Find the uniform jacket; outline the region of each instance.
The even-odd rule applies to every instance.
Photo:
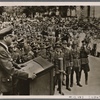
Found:
[[[22,72],[18,70],[13,67],[12,60],[10,54],[7,49],[6,46],[1,43],[0,44],[0,92],[2,93],[11,91],[10,92],[12,91],[12,76],[17,77],[23,79],[27,79],[28,78],[28,74],[24,72]]]
[[[88,64],[89,63],[88,58],[89,50],[87,48],[81,47],[80,56],[81,60],[81,64]]]
[[[72,51],[70,49],[66,48],[62,51],[64,52],[64,58],[63,56],[64,60],[63,58],[64,71],[66,68],[67,67],[71,67],[72,65],[71,66],[72,62]]]
[[[60,63],[59,65],[60,61],[59,63],[59,58],[63,58],[63,53],[61,52],[58,54],[55,50],[54,59],[55,71],[56,75],[58,73],[59,75],[59,70],[61,70],[60,67]],[[63,66],[62,65],[62,67],[63,67]]]
[[[80,67],[81,63],[80,60],[80,50],[81,49],[77,48],[72,50],[73,62],[73,67]]]

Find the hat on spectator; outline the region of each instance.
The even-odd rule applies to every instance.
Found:
[[[9,34],[11,35],[12,33],[12,26],[9,26],[0,30],[0,37],[3,37]]]
[[[61,44],[60,43],[56,43],[55,46],[55,48],[60,48],[61,46]]]
[[[61,48],[61,47],[58,43],[56,46],[55,44],[55,48]]]
[[[24,41],[24,39],[22,38],[16,41],[19,43],[23,43]]]
[[[65,40],[61,43],[66,44],[67,44],[67,41]]]
[[[45,44],[41,44],[40,47],[41,49],[45,49],[46,47],[46,45]]]

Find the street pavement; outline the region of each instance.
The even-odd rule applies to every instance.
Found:
[[[85,76],[83,70],[82,72],[82,76],[81,81],[82,87],[78,87],[76,84],[76,77],[75,79],[76,76],[74,72],[74,83],[72,89],[71,87],[71,91],[66,90],[66,87],[64,86],[63,85],[62,90],[65,96],[66,95],[100,95],[100,58],[95,57],[91,56],[89,56],[89,63],[90,69],[89,76],[88,85],[85,85]],[[57,90],[57,86],[56,85],[55,91],[55,95],[60,95]]]

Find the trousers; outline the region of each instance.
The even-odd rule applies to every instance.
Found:
[[[74,67],[73,69],[72,67],[71,76],[71,85],[73,85],[73,78],[74,72],[75,70],[76,76],[76,83],[79,84],[79,67]]]

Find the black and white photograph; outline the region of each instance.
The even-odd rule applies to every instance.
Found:
[[[79,5],[76,4],[72,5],[64,3],[62,5],[58,4],[54,5],[31,5],[33,4],[27,5],[15,5],[7,6],[0,5],[0,96],[9,96],[7,95],[14,96],[33,96],[33,97],[38,95],[51,96],[84,95],[100,95],[100,32],[100,6],[92,5],[82,5],[82,3]]]

